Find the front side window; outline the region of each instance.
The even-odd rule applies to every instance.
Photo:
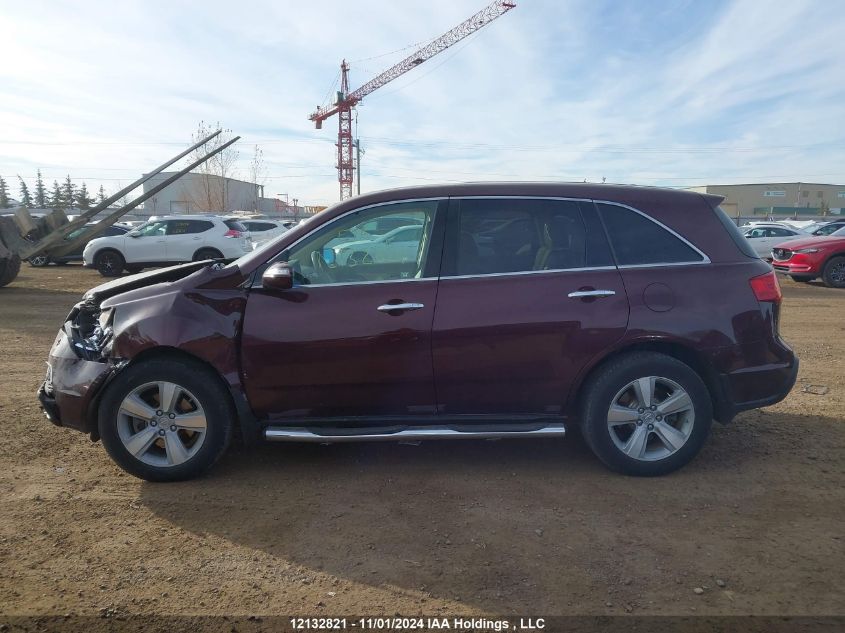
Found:
[[[599,203],[597,205],[604,221],[618,264],[622,266],[702,262],[704,259],[701,254],[680,238],[653,220],[642,214],[628,208],[613,204]]]
[[[294,284],[299,285],[314,285],[403,280],[423,277],[438,201],[421,201],[386,204],[345,215],[318,230],[288,251],[282,253],[278,261],[288,261],[294,270]],[[370,233],[367,228],[378,228],[392,225],[390,230],[380,234]]]
[[[460,201],[459,226],[452,266],[453,274],[458,276],[558,270],[613,265],[603,237],[596,231],[589,231],[578,202],[549,199],[504,199],[465,199]]]
[[[150,222],[136,229],[136,233],[140,236],[162,236],[166,234],[167,226],[167,222],[163,221],[157,221],[153,222]]]

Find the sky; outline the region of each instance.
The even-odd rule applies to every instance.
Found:
[[[845,12],[836,0],[516,0],[517,7],[475,34],[365,98],[356,110],[362,149],[362,191],[436,182],[488,180],[564,180],[673,186],[788,181],[845,183]],[[0,172],[17,198],[19,175],[31,185],[39,167],[48,185],[68,174],[75,182],[112,192],[186,148],[200,121],[217,122],[241,136],[236,175],[246,179],[255,144],[264,151],[266,195],[286,194],[304,204],[329,204],[339,199],[335,166],[336,116],[317,131],[307,116],[330,95],[342,59],[350,60],[352,90],[482,8],[486,0],[373,0],[304,2],[261,0],[78,1],[0,0]]]

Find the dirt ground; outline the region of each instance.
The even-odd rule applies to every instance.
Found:
[[[435,442],[414,446],[389,443],[323,446],[271,445],[250,452],[232,451],[203,479],[179,484],[149,484],[123,474],[87,436],[51,425],[40,412],[35,397],[50,344],[65,315],[84,290],[103,281],[95,272],[75,267],[24,268],[16,283],[0,290],[0,560],[0,614],[227,614],[232,615],[451,614],[845,615],[845,461],[845,291],[786,281],[782,332],[802,360],[798,386],[782,404],[740,415],[731,426],[717,425],[701,456],[680,472],[658,479],[630,479],[606,471],[576,436],[553,440]]]

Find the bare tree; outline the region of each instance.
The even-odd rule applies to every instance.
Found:
[[[254,150],[253,157],[249,165],[249,172],[250,182],[254,184],[255,189],[254,204],[254,210],[259,210],[259,201],[263,194],[263,187],[266,180],[266,170],[263,155],[263,151],[258,145],[254,145]]]
[[[199,211],[227,211],[229,203],[228,179],[235,176],[235,165],[240,151],[231,146],[197,167],[185,181],[184,189],[192,205]],[[185,159],[190,163],[224,144],[232,138],[232,130],[224,129],[222,133],[203,146],[195,150]],[[201,120],[192,138],[192,143],[196,143],[218,129],[222,129],[219,121],[213,126]]]

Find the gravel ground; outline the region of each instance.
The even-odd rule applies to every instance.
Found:
[[[658,479],[628,479],[605,471],[579,439],[425,443],[417,447],[388,443],[328,446],[266,446],[250,452],[231,451],[205,479],[178,484],[152,485],[123,474],[87,436],[48,424],[34,399],[50,344],[65,315],[84,290],[101,282],[99,274],[74,266],[33,269],[25,266],[16,283],[0,290],[0,420],[0,615],[226,614],[231,615],[444,614],[845,615],[845,530],[843,447],[845,443],[845,291],[786,281],[782,332],[802,359],[798,385],[784,403],[740,415],[731,426],[717,425],[703,453],[683,471]]]

